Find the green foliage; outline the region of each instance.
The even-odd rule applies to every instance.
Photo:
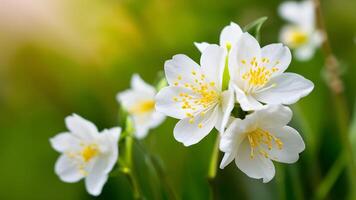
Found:
[[[244,27],[244,31],[248,32],[252,35],[259,41],[260,41],[261,35],[261,28],[262,26],[268,18],[269,17],[262,17],[250,23]]]

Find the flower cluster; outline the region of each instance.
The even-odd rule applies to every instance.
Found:
[[[274,178],[275,170],[271,160],[287,163],[292,163],[298,160],[299,155],[304,149],[304,143],[298,132],[287,125],[292,116],[291,110],[286,106],[294,103],[311,92],[314,86],[312,82],[297,74],[285,72],[291,61],[290,49],[282,44],[271,44],[261,48],[257,40],[247,32],[243,32],[237,24],[232,23],[221,31],[219,45],[205,43],[194,43],[201,52],[200,65],[185,55],[176,55],[165,63],[165,74],[169,85],[161,90],[156,96],[156,109],[166,115],[180,120],[174,128],[174,136],[176,140],[188,146],[198,143],[215,128],[219,131],[220,143],[220,150],[225,153],[220,166],[222,169],[234,159],[238,168],[249,176],[257,179],[262,178],[264,183]],[[231,115],[232,110],[239,107],[245,112],[249,113],[241,119]]]
[[[186,55],[180,54],[174,56],[164,64],[165,78],[165,87],[158,89],[144,82],[139,75],[133,75],[131,82],[131,88],[117,94],[117,100],[128,115],[128,119],[132,121],[133,129],[126,128],[120,139],[121,127],[106,129],[100,132],[94,124],[75,114],[67,117],[65,122],[69,131],[61,133],[50,139],[51,146],[61,154],[55,165],[55,172],[63,182],[76,182],[84,178],[87,191],[92,195],[96,196],[100,194],[110,172],[117,162],[120,168],[118,157],[118,145],[122,138],[128,141],[127,137],[133,136],[137,139],[142,139],[146,137],[150,129],[154,128],[161,124],[167,115],[180,120],[173,129],[175,139],[186,146],[190,146],[199,142],[215,128],[219,133],[219,148],[224,154],[220,165],[222,169],[234,160],[237,167],[250,177],[268,182],[274,177],[275,169],[272,160],[287,163],[296,162],[305,147],[303,140],[297,131],[287,125],[292,117],[292,111],[286,106],[294,103],[311,92],[314,86],[312,82],[297,74],[285,72],[291,61],[291,53],[289,48],[280,43],[261,47],[258,41],[247,32],[243,32],[239,25],[232,23],[222,30],[219,44],[194,43],[201,53],[200,63],[197,63]],[[307,55],[299,52],[316,46],[311,39],[316,33],[312,26],[298,23],[298,32],[288,33],[296,29],[288,29],[287,39],[286,43],[292,47],[301,48],[295,53]],[[281,13],[288,13],[295,12],[294,3],[287,3],[281,6]],[[127,143],[126,148],[131,148],[131,144]],[[309,37],[305,41],[299,37]],[[126,165],[124,171],[128,172]]]

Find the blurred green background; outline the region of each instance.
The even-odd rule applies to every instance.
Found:
[[[278,17],[277,8],[281,0],[233,0],[229,1],[159,0],[2,0],[0,6],[0,199],[58,200],[93,199],[85,191],[83,182],[71,184],[61,182],[54,172],[54,163],[59,155],[50,146],[48,139],[58,133],[65,130],[64,118],[72,113],[77,113],[97,124],[100,129],[116,126],[118,105],[115,99],[116,93],[127,88],[132,74],[139,73],[147,82],[154,83],[157,78],[157,72],[163,69],[164,61],[179,53],[184,53],[198,61],[200,53],[193,45],[193,41],[206,41],[217,44],[221,29],[233,21],[243,26],[262,16],[270,17],[262,28],[262,45],[278,42],[278,32],[285,22]],[[323,75],[324,57],[319,50],[311,61],[299,62],[294,59],[288,71],[300,73],[315,83],[315,91],[292,107],[295,114],[291,125],[300,131],[306,143],[306,149],[297,163],[290,165],[278,165],[275,179],[267,184],[248,178],[233,164],[218,172],[216,183],[216,194],[220,199],[312,199],[316,194],[318,187],[340,153],[342,149],[333,103]],[[174,140],[172,131],[176,120],[168,119],[163,125],[156,129],[142,142],[147,150],[161,158],[171,185],[181,199],[210,199],[209,186],[206,177],[211,153],[216,133],[211,134],[200,143],[188,148]],[[344,73],[345,90],[350,116],[355,102],[356,83],[356,0],[322,0],[322,7],[333,50],[341,62]],[[141,180],[141,187],[148,199],[160,199],[164,186],[150,171],[149,165],[143,159],[142,150],[135,148],[137,172]],[[132,199],[131,190],[125,176],[112,177],[105,186],[102,195],[96,199]],[[344,169],[327,195],[329,199],[344,199],[350,190],[349,181]]]

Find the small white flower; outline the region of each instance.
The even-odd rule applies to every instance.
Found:
[[[271,44],[260,48],[260,46],[256,39],[247,33],[243,33],[236,46],[233,46],[229,58],[229,70],[231,79],[234,85],[237,100],[240,104],[241,108],[246,111],[260,109],[262,106],[261,102],[268,104],[293,104],[301,98],[309,94],[312,90],[314,86],[312,82],[297,74],[293,73],[283,73],[287,68],[291,61],[291,54],[289,49],[281,44]]]
[[[320,31],[316,30],[315,25],[315,12],[314,3],[310,0],[299,2],[293,2],[291,1],[282,3],[279,8],[279,13],[284,19],[289,21],[292,24],[284,26],[281,30],[280,37],[280,41],[285,44],[289,46],[290,48],[295,49],[295,55],[297,59],[302,60],[307,60],[311,58],[314,54],[316,48],[320,46],[322,42],[324,37]]]
[[[107,181],[109,172],[111,171],[117,160],[118,156],[118,142],[121,131],[118,127],[107,130],[106,129],[99,133],[96,126],[92,123],[75,114],[65,119],[66,125],[70,132],[61,133],[50,139],[50,143],[54,149],[62,154],[57,161],[55,165],[55,173],[59,176],[62,181],[71,183],[73,182],[77,182],[83,178],[85,178],[85,185],[88,192],[92,195],[96,196],[100,194],[104,185]]]
[[[238,40],[242,33],[242,31],[239,25],[233,22],[231,22],[230,25],[224,27],[220,34],[220,46],[229,50],[232,46],[236,44]],[[199,49],[200,52],[202,52],[211,44],[204,42],[200,43],[194,42],[195,46]]]
[[[234,104],[234,96],[232,90],[222,91],[222,84],[223,72],[225,64],[226,53],[225,49],[216,45],[209,45],[202,53],[200,62],[200,66],[188,57],[184,55],[176,55],[170,60],[166,61],[165,66],[165,73],[169,86],[164,88],[158,93],[156,98],[157,102],[156,106],[157,110],[167,115],[181,120],[176,125],[174,129],[174,136],[177,141],[181,142],[186,146],[192,145],[197,143],[205,137],[215,127],[219,130],[223,130],[226,124]]]
[[[131,81],[131,89],[126,90],[122,92],[117,95],[117,100],[127,111],[132,118],[135,130],[135,136],[140,139],[145,137],[148,133],[149,129],[154,128],[161,124],[164,120],[165,116],[160,113],[156,112],[155,107],[155,101],[156,89],[142,80],[138,74],[133,74]]]
[[[306,148],[302,138],[296,130],[288,126],[287,123],[291,120],[292,112],[288,107],[284,107],[281,105],[275,105],[271,106],[267,106],[246,116],[244,120],[238,119],[234,119],[222,136],[219,149],[225,153],[220,166],[222,169],[235,159],[235,163],[239,169],[252,178],[258,179],[262,178],[264,182],[268,182],[275,176],[275,169],[272,160],[284,163],[293,163],[297,161],[301,152]]]

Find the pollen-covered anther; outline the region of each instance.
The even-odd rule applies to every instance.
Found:
[[[99,149],[98,149],[97,145],[93,144],[89,145],[88,145],[84,147],[80,153],[82,158],[83,158],[84,162],[88,162],[93,158],[99,153]]]
[[[268,150],[272,150],[273,146],[274,143],[280,151],[283,147],[283,142],[278,138],[273,135],[267,131],[266,131],[259,128],[255,130],[249,133],[248,133],[247,137],[250,145],[250,157],[253,159],[255,155],[255,149],[259,151],[256,151],[261,154],[263,156],[267,158],[269,158],[269,154],[265,150],[263,147],[267,147]]]

